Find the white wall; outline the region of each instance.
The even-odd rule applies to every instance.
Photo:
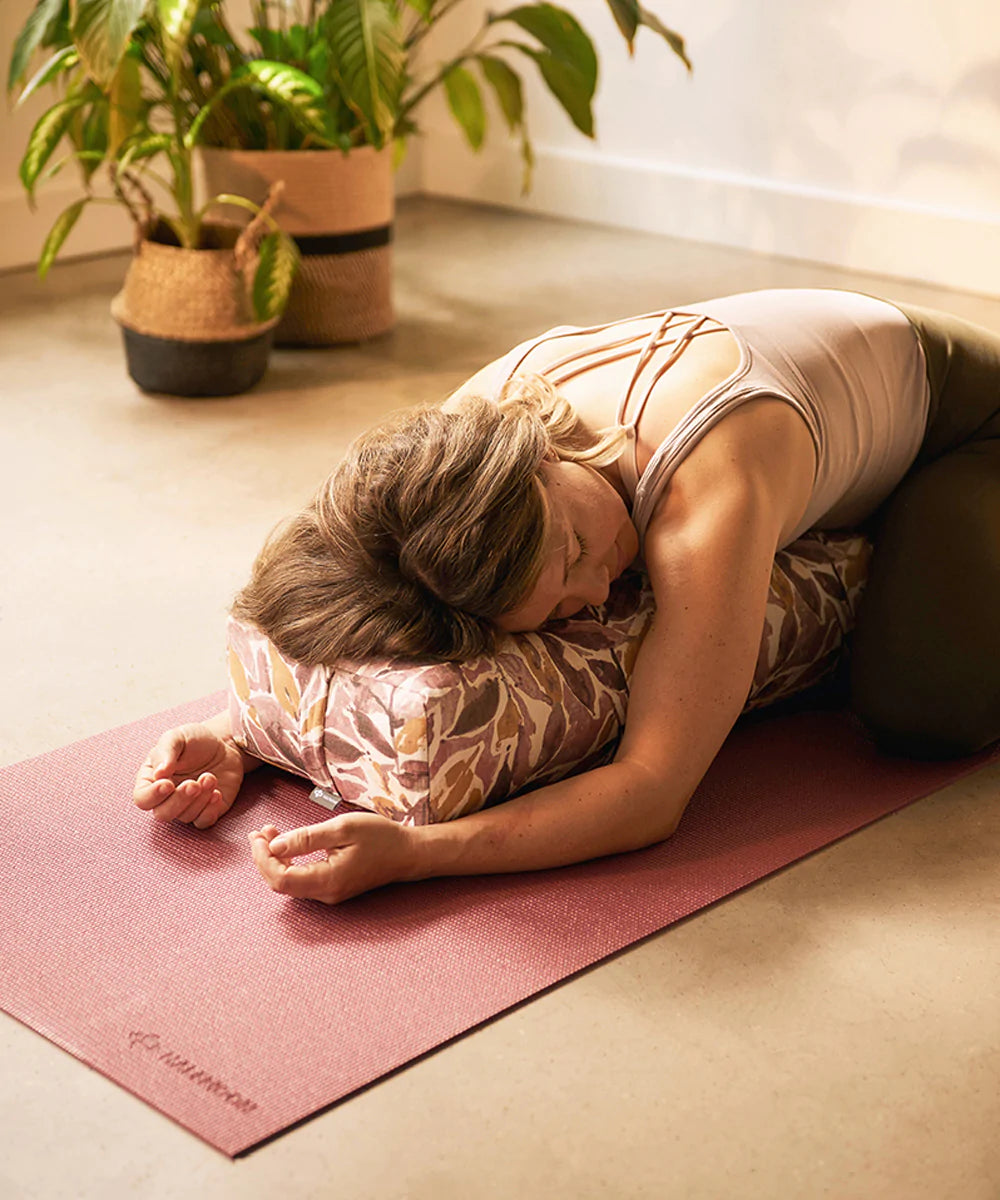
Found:
[[[423,186],[428,191],[688,237],[1000,294],[1000,7],[990,0],[762,0],[647,0],[647,5],[685,36],[695,70],[692,78],[650,31],[641,31],[632,62],[602,0],[564,0],[596,40],[601,66],[595,144],[580,136],[534,80],[529,90],[530,118],[538,162],[534,190],[526,202],[518,196],[517,149],[507,144],[498,118],[481,156],[469,153],[442,103],[424,115],[430,131],[423,160]],[[459,29],[443,29],[433,49],[443,53],[461,41]]]

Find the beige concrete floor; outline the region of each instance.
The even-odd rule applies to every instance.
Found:
[[[987,769],[635,947],[417,1063],[234,1163],[16,1022],[0,1017],[0,1195],[6,1200],[65,1197],[398,1198],[684,1197],[997,1200],[1000,1183],[1000,769]],[[223,686],[222,614],[268,527],[306,497],[351,437],[385,410],[441,395],[517,340],[556,322],[584,323],[758,286],[841,285],[947,308],[1000,330],[1000,301],[704,245],[417,199],[401,206],[396,253],[399,326],[393,335],[357,348],[279,352],[262,387],[238,399],[188,401],[142,396],[126,377],[108,304],[125,267],[120,257],[58,267],[44,286],[25,273],[0,277],[0,401],[3,411],[0,763],[20,759]]]

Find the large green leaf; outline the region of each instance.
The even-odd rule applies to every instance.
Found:
[[[405,56],[397,20],[390,5],[383,0],[337,0],[328,9],[324,18],[324,27],[331,51],[331,69],[342,91],[345,101],[361,122],[366,138],[380,148],[391,135],[398,115],[399,98],[404,76]]]
[[[125,140],[132,135],[139,124],[143,110],[140,63],[130,55],[126,55],[120,63],[111,84],[109,98],[110,104],[108,124],[108,150],[114,155]]]
[[[155,0],[167,65],[171,72],[176,72],[186,49],[194,21],[202,5],[202,0]]]
[[[547,2],[520,7],[488,17],[490,25],[510,20],[538,40],[552,59],[579,78],[580,84],[592,98],[596,87],[598,69],[597,58],[592,41],[574,17],[566,11]]]
[[[254,277],[252,291],[252,302],[254,314],[258,321],[266,321],[281,315],[286,306],[291,287],[298,265],[298,252],[292,239],[278,231],[264,237],[261,243],[258,264]]]
[[[577,129],[589,137],[594,137],[594,122],[592,109],[593,89],[574,67],[546,51],[517,42],[503,42],[499,44],[517,50],[533,60],[538,67],[547,86],[566,112]]]
[[[444,75],[443,80],[447,101],[452,112],[461,126],[471,147],[475,150],[480,150],[484,139],[486,126],[486,116],[480,88],[471,73],[463,66],[455,66]]]
[[[82,60],[91,78],[103,89],[108,88],[127,47],[132,33],[139,24],[149,0],[70,0],[71,21],[70,28]]]
[[[171,137],[166,134],[158,134],[132,142],[125,150],[118,162],[116,168],[119,173],[125,173],[135,162],[154,157],[159,154],[168,152],[173,143]]]
[[[289,57],[296,62],[300,63],[305,61],[309,47],[309,30],[303,24],[293,24],[287,33],[287,40]]]
[[[93,103],[83,122],[79,138],[74,140],[79,146],[78,157],[81,163],[85,178],[89,181],[104,160],[107,152],[109,131],[109,106],[103,99]]]
[[[19,168],[20,179],[32,198],[34,186],[42,170],[85,102],[82,96],[75,96],[54,105],[41,115],[30,134],[26,150]]]
[[[38,265],[37,272],[40,279],[44,279],[57,254],[79,217],[84,207],[89,201],[89,196],[73,203],[59,215],[49,233],[43,246]]]
[[[79,55],[74,46],[70,45],[59,50],[41,67],[26,85],[17,100],[16,108],[20,108],[38,89],[52,82],[60,75],[71,69],[79,63]]]
[[[638,10],[640,24],[649,28],[664,38],[678,57],[683,61],[689,72],[694,69],[687,55],[685,43],[682,37],[674,31],[663,25],[657,16],[639,5]]]
[[[15,41],[8,70],[7,87],[8,94],[24,77],[31,59],[36,49],[45,43],[54,25],[64,13],[69,0],[39,0]]]
[[[522,194],[527,194],[530,189],[534,157],[524,118],[523,85],[520,77],[504,60],[482,53],[478,58],[483,74],[492,87],[509,128],[512,134],[520,133],[522,161]]]
[[[105,156],[102,152],[81,150],[66,156],[48,166],[39,179],[40,184],[60,173],[67,164],[73,162],[95,171],[104,162]]]
[[[184,140],[188,148],[196,144],[205,123],[216,104],[229,94],[241,88],[252,87],[289,112],[296,124],[324,144],[327,140],[323,89],[319,83],[301,70],[281,63],[264,60],[255,60],[240,68],[230,81],[197,114]]]
[[[478,59],[485,78],[492,88],[509,128],[513,132],[522,127],[524,118],[523,86],[520,77],[506,62],[499,58],[482,53]]]
[[[618,26],[628,45],[628,51],[631,56],[634,52],[634,40],[639,24],[639,7],[638,0],[607,0],[609,7]]]

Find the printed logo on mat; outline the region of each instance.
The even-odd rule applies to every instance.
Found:
[[[163,1045],[158,1034],[131,1030],[128,1034],[130,1049],[140,1048],[157,1055],[158,1059],[165,1067],[186,1077],[188,1081],[204,1089],[210,1094],[216,1096],[240,1112],[249,1113],[257,1109],[256,1103],[230,1088],[224,1083],[186,1058]]]

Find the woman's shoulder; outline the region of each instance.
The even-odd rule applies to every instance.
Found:
[[[541,334],[523,341],[479,370],[448,396],[443,405],[446,411],[451,411],[467,397],[496,398],[504,384],[519,370],[521,361],[529,355],[533,349],[555,334],[559,334],[573,327],[557,326]]]
[[[492,361],[478,371],[447,396],[442,405],[444,411],[455,411],[467,398],[492,398],[496,393],[500,379],[500,372],[506,357],[502,357]]]

